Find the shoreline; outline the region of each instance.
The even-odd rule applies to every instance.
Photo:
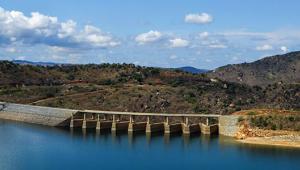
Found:
[[[257,145],[274,146],[279,147],[283,147],[296,148],[300,149],[300,136],[295,136],[291,137],[290,135],[283,135],[285,136],[281,136],[263,137],[249,137],[245,139],[237,139],[236,141],[240,143],[246,144]]]

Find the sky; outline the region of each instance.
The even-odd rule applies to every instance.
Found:
[[[222,0],[150,0],[146,1],[140,0],[111,0],[107,1],[101,0],[47,0],[0,0],[0,60],[22,60],[79,64],[96,63],[132,63],[144,66],[167,67],[174,67],[191,66],[204,69],[213,69],[222,65],[254,61],[267,56],[300,50],[300,19],[299,0]]]

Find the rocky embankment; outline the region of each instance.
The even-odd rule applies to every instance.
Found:
[[[239,142],[250,144],[266,145],[275,146],[293,147],[300,148],[300,132],[293,131],[273,130],[265,130],[257,128],[252,128],[248,125],[246,124],[242,124],[239,129],[240,129],[236,136],[236,137]]]

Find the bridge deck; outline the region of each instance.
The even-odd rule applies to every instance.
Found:
[[[179,114],[161,113],[149,113],[131,112],[124,112],[112,111],[108,111],[90,110],[81,110],[77,112],[80,113],[88,113],[101,114],[118,115],[124,115],[141,116],[153,116],[170,117],[210,117],[217,118],[221,116],[222,115],[212,114]]]

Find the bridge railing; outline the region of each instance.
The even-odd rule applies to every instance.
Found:
[[[221,116],[222,115],[212,114],[183,114],[165,113],[150,113],[132,112],[126,112],[112,111],[108,111],[90,110],[81,110],[76,113],[81,114],[89,113],[94,114],[98,114],[115,115],[120,115],[143,116],[153,116],[170,117],[197,117],[202,118],[200,117],[211,118],[217,118]]]

